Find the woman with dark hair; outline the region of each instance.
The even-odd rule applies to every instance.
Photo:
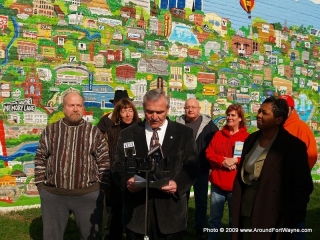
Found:
[[[139,121],[140,121],[137,110],[131,100],[127,98],[125,98],[118,101],[115,106],[113,112],[111,120],[117,124],[107,129],[105,136],[109,149],[110,166],[112,166],[115,156],[117,143],[121,130]],[[110,183],[110,192],[105,196],[107,197],[106,202],[107,207],[111,205],[111,209],[110,230],[109,235],[107,239],[113,239],[115,240],[122,239],[123,227],[121,219],[122,215],[122,193],[120,187],[116,184],[113,178]]]
[[[232,189],[233,183],[237,170],[237,166],[240,160],[240,156],[234,156],[235,148],[236,147],[241,149],[235,149],[241,152],[242,144],[249,134],[245,126],[244,111],[240,104],[233,104],[228,107],[226,111],[226,125],[219,131],[215,134],[206,150],[206,156],[211,166],[211,172],[209,178],[211,185],[211,200],[209,222],[209,228],[214,229],[219,229],[221,225],[221,220],[223,216],[225,202],[228,201],[229,211],[229,224],[231,227],[232,219]],[[209,239],[219,239],[219,232],[209,233]]]
[[[252,133],[246,140],[244,144],[239,169],[234,182],[233,193],[233,226],[236,231],[232,235],[234,240],[253,240],[257,239],[262,240],[294,239],[294,234],[286,232],[281,232],[281,229],[294,229],[305,218],[307,205],[311,193],[313,189],[313,185],[308,164],[307,152],[305,143],[285,130],[283,125],[287,118],[288,114],[288,107],[286,100],[270,97],[263,102],[258,111],[257,117],[257,126],[259,131]],[[242,232],[241,229],[251,229],[253,232]]]

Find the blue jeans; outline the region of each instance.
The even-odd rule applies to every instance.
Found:
[[[210,232],[209,235],[208,239],[211,240],[217,240],[219,239],[220,231],[219,229],[221,226],[221,222],[223,215],[225,202],[228,201],[229,215],[229,227],[231,227],[232,223],[232,192],[223,190],[216,186],[212,184],[211,187],[211,197],[210,195],[211,201],[210,209],[209,224],[209,228],[213,229],[214,228],[219,230],[218,232]]]
[[[207,209],[208,189],[208,181],[209,169],[202,169],[200,174],[193,187],[194,187],[195,207],[195,219],[194,228],[198,231],[204,232],[203,231],[203,227],[204,229],[206,225],[207,213]]]

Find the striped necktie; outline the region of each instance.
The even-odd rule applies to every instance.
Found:
[[[151,150],[159,144],[159,141],[158,130],[161,130],[158,128],[154,129],[153,130],[153,134],[151,138],[150,145],[150,150]]]

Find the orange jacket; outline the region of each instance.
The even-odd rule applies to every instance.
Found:
[[[291,115],[289,117],[284,124],[284,127],[288,132],[302,140],[306,145],[307,146],[308,160],[309,166],[311,170],[315,164],[317,160],[317,146],[315,138],[309,126],[303,121],[299,118],[299,116],[295,110],[293,110]]]

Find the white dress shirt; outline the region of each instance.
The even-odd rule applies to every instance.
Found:
[[[164,123],[160,127],[159,126],[160,130],[158,130],[159,142],[161,145],[162,147],[164,138],[166,131],[166,130],[168,123],[167,119],[165,119]],[[148,148],[149,151],[150,149],[150,144],[151,138],[153,134],[153,130],[152,129],[146,121],[145,123],[145,130],[146,140]]]

